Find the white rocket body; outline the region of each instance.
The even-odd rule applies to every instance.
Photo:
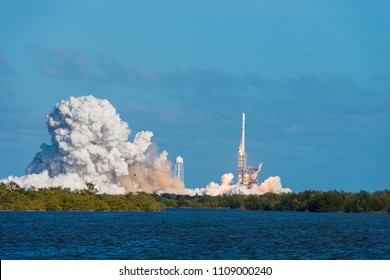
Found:
[[[242,133],[241,137],[240,150],[239,148],[240,155],[244,155],[245,153],[245,115],[243,112],[242,117]]]
[[[242,144],[242,149],[244,154],[245,152],[245,115],[243,112],[242,117],[242,140],[241,138]]]

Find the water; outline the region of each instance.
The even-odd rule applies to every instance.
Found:
[[[0,259],[7,259],[390,259],[390,216],[386,214],[310,213],[254,211],[223,209],[169,209],[163,212],[0,212]]]

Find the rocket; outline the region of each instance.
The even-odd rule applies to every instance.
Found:
[[[258,167],[251,166],[247,167],[247,155],[245,151],[245,115],[243,112],[242,117],[242,121],[241,140],[239,148],[238,157],[238,168],[237,181],[237,185],[242,185],[247,186],[253,183],[258,184],[257,178],[260,171],[262,167],[262,163],[260,163]]]
[[[242,129],[241,140],[239,150],[240,155],[244,155],[245,153],[245,113],[243,113],[242,116]]]
[[[242,123],[241,138],[240,147],[239,145],[238,160],[238,185],[246,185],[247,183],[247,172],[246,159],[247,157],[245,151],[245,115],[243,112],[242,117]]]

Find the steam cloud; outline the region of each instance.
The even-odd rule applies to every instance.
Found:
[[[39,188],[43,187],[58,186],[70,187],[72,189],[82,189],[86,187],[86,183],[94,183],[99,192],[114,194],[142,191],[148,192],[185,194],[192,195],[215,195],[240,193],[245,194],[261,194],[267,192],[290,192],[290,189],[283,189],[279,177],[270,177],[261,184],[248,187],[231,185],[234,176],[230,173],[223,175],[221,179],[221,185],[212,182],[204,188],[192,189],[187,189],[181,181],[172,174],[167,152],[158,153],[156,146],[151,141],[153,133],[149,131],[141,131],[135,135],[133,142],[128,141],[130,130],[127,124],[121,120],[114,107],[106,100],[98,99],[92,96],[86,96],[78,98],[71,97],[58,103],[47,117],[46,124],[51,137],[52,145],[41,144],[42,151],[37,154],[27,168],[25,176],[19,177],[10,176],[2,182],[13,181],[25,188],[33,186]]]
[[[61,185],[73,189],[80,189],[85,188],[87,182],[94,183],[99,191],[112,194],[139,191],[184,193],[184,184],[177,178],[172,176],[170,170],[170,164],[167,160],[167,152],[157,153],[156,149],[152,144],[151,140],[153,133],[149,131],[143,131],[136,134],[132,143],[128,141],[130,130],[125,122],[121,121],[114,107],[106,100],[101,100],[91,96],[77,98],[72,97],[67,100],[63,100],[56,105],[48,116],[46,122],[51,138],[52,145],[41,144],[42,151],[37,154],[26,170],[26,176],[20,177],[9,177],[7,181],[14,181],[24,187],[34,186],[38,187],[57,186]]]
[[[291,188],[283,188],[281,184],[281,178],[278,176],[270,177],[263,182],[259,185],[255,184],[251,184],[250,186],[236,185],[231,184],[234,177],[232,173],[226,173],[221,178],[221,185],[214,182],[212,182],[204,188],[199,188],[192,190],[193,194],[198,195],[208,195],[212,196],[223,195],[244,194],[245,195],[256,194],[260,195],[268,192],[279,193],[287,193],[291,192]]]

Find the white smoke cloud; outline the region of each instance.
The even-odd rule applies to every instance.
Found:
[[[170,164],[167,159],[167,152],[157,153],[153,147],[151,140],[153,133],[149,131],[143,131],[136,134],[133,142],[128,141],[130,130],[125,122],[121,121],[114,107],[106,100],[98,99],[92,96],[86,96],[77,98],[73,97],[63,100],[56,105],[48,116],[46,122],[51,138],[52,145],[41,144],[42,151],[36,154],[33,160],[26,169],[26,176],[18,177],[9,177],[6,181],[13,181],[24,187],[33,186],[37,187],[64,186],[74,189],[85,188],[86,181],[95,184],[100,192],[111,193],[123,193],[127,191],[136,191],[163,192],[167,191],[179,193],[184,193],[184,186],[182,182],[171,175]]]
[[[135,135],[133,142],[129,142],[128,138],[131,132],[127,124],[121,120],[114,107],[106,100],[98,99],[92,96],[85,96],[77,98],[73,97],[59,102],[47,117],[46,124],[51,137],[51,145],[41,144],[42,151],[37,154],[27,168],[25,176],[17,177],[10,176],[1,182],[13,181],[25,188],[33,186],[38,188],[59,186],[68,187],[72,189],[82,189],[86,187],[86,183],[93,183],[100,193],[119,194],[138,191],[195,195],[208,195],[215,196],[225,194],[262,194],[268,192],[292,192],[287,188],[282,188],[280,177],[276,176],[269,178],[259,185],[243,186],[232,185],[234,177],[232,173],[224,174],[221,178],[221,186],[213,181],[204,188],[192,189],[185,188],[179,178],[173,176],[167,152],[158,153],[156,147],[152,142],[153,133],[149,131],[141,131]]]
[[[234,177],[232,173],[226,173],[221,178],[221,186],[213,181],[204,188],[199,188],[191,190],[189,194],[196,195],[211,195],[209,196],[226,195],[241,194],[246,195],[255,194],[260,195],[268,192],[277,193],[287,193],[291,192],[291,188],[283,188],[281,182],[281,178],[278,176],[270,177],[263,182],[259,185],[255,184],[251,184],[250,186],[236,185],[231,184]]]

